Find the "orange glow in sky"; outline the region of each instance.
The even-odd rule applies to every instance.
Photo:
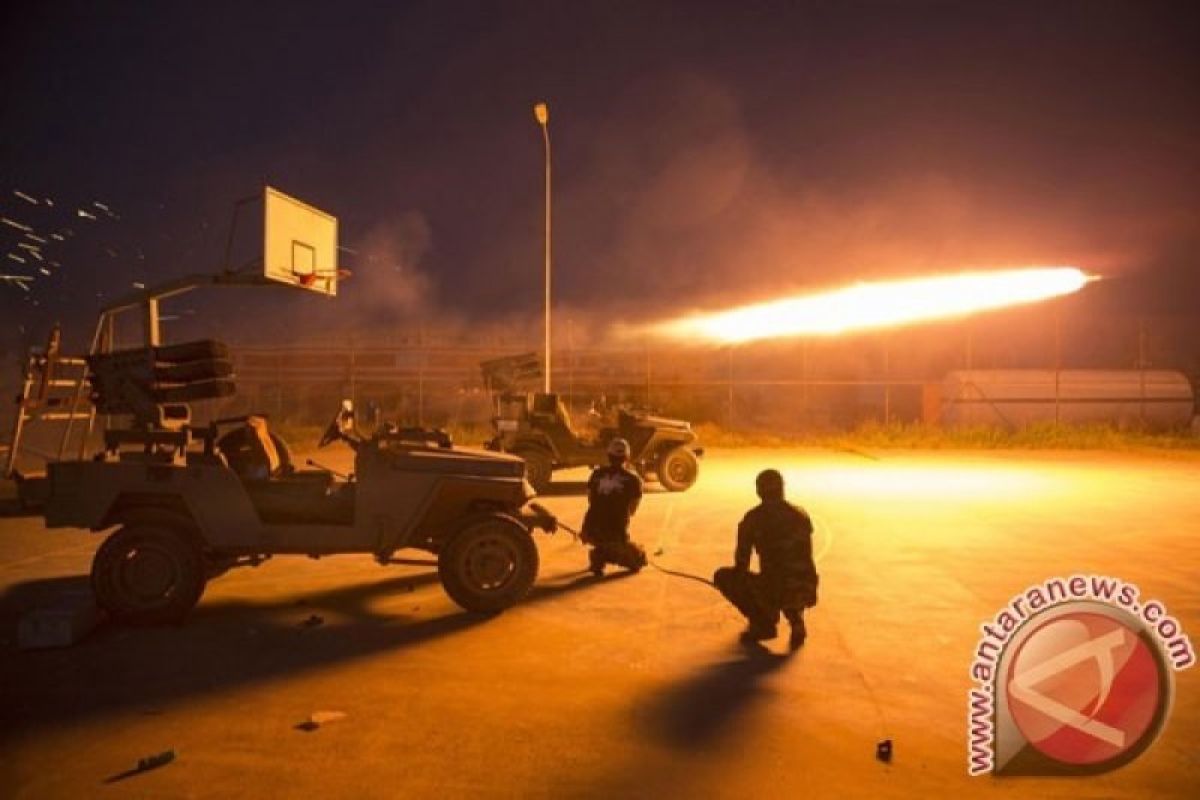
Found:
[[[1095,278],[1074,267],[1056,266],[959,273],[950,275],[859,284],[813,295],[793,296],[718,312],[695,314],[648,325],[643,331],[656,335],[692,340],[703,339],[724,343],[742,343],[761,339],[808,335],[833,335],[854,331],[898,326],[925,321],[943,319],[1039,301],[1075,292]]]

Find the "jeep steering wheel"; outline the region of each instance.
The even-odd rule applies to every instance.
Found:
[[[340,411],[339,415],[335,417],[327,427],[321,437],[318,443],[318,448],[324,448],[341,438],[341,433],[338,425],[340,416]]]
[[[354,430],[354,414],[352,402],[348,400],[343,400],[337,413],[323,434],[318,444],[318,448],[323,448],[338,440],[345,440],[353,446],[357,443],[348,436]]]

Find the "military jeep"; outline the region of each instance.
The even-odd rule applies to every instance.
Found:
[[[242,416],[192,426],[186,406],[155,403],[163,391],[136,379],[138,375],[164,374],[161,366],[138,371],[130,365],[153,364],[182,350],[205,355],[171,368],[172,393],[195,400],[225,391],[213,374],[228,375],[223,344],[207,341],[88,357],[97,389],[93,399],[100,413],[134,414],[135,427],[105,431],[105,449],[90,459],[50,462],[43,511],[47,526],[115,530],[100,546],[93,561],[92,584],[98,604],[117,619],[139,624],[178,621],[198,602],[207,582],[235,566],[256,565],[274,555],[372,554],[379,563],[431,563],[395,558],[397,551],[408,548],[434,553],[441,582],[451,598],[468,611],[496,613],[519,601],[535,582],[539,555],[530,533],[533,528],[554,531],[554,518],[539,507],[525,507],[533,495],[519,458],[456,447],[444,432],[383,426],[368,438],[355,432],[352,406],[346,400],[320,442],[321,448],[340,440],[355,450],[354,473],[341,476],[327,469],[296,469],[284,440],[270,430],[265,415]]]

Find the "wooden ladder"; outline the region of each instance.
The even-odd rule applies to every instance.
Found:
[[[96,413],[88,392],[88,368],[86,358],[62,355],[60,327],[56,325],[52,330],[44,352],[31,351],[26,360],[21,396],[17,399],[17,408],[5,465],[4,477],[14,476],[22,452],[31,453],[47,461],[62,460],[71,444],[73,432],[78,434],[78,458],[83,458],[95,424]],[[40,425],[62,425],[56,455],[35,449],[23,442],[32,429]]]

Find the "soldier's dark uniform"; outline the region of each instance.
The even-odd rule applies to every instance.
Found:
[[[762,503],[747,513],[739,525],[734,567],[719,568],[714,576],[714,584],[751,623],[746,637],[753,639],[773,638],[781,610],[793,627],[792,644],[801,644],[806,636],[802,614],[804,609],[816,605],[819,579],[812,556],[812,523],[806,512],[780,497],[765,497]],[[749,572],[752,551],[758,553],[761,573]]]
[[[589,555],[590,569],[599,575],[606,564],[611,563],[636,571],[647,564],[644,548],[630,540],[629,527],[632,510],[642,495],[642,480],[622,465],[610,465],[594,469],[588,483],[589,506],[583,521],[582,532],[584,542],[594,547]]]

